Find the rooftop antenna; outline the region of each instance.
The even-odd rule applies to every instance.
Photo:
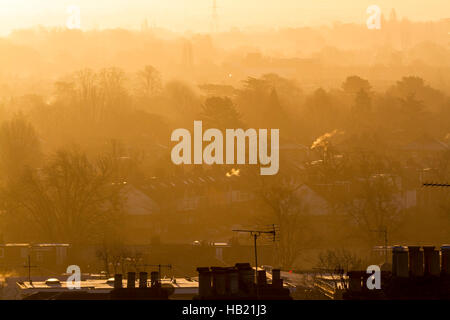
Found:
[[[164,268],[169,268],[167,269],[172,270],[172,265],[170,264],[165,264],[167,265],[161,264],[144,264],[139,266],[146,267],[158,267],[158,272],[159,282],[161,282],[161,269]]]
[[[255,266],[255,284],[257,280],[258,263],[257,254],[257,238],[263,234],[271,234],[273,242],[275,242],[276,236],[276,231],[274,223],[271,227],[272,228],[270,231],[262,230],[250,230],[244,229],[246,230],[240,229],[233,230],[231,231],[236,232],[249,233],[253,238],[254,242],[254,246]]]
[[[450,187],[450,184],[446,183],[423,183],[423,186],[426,187]]]
[[[28,268],[28,281],[30,285],[32,285],[31,274],[31,268],[36,268],[39,266],[35,266],[31,265],[31,258],[30,254],[28,254],[27,265],[24,266],[24,268]]]
[[[212,8],[211,23],[211,33],[216,33],[218,30],[218,19],[217,4],[216,0],[213,0]]]

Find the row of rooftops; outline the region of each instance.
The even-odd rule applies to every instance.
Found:
[[[254,170],[249,170],[249,166],[244,169],[239,170],[239,175],[233,175],[227,176],[228,171],[221,170],[218,172],[207,172],[196,174],[195,173],[187,175],[184,177],[170,177],[166,178],[152,177],[145,182],[145,188],[150,191],[172,189],[180,189],[196,187],[208,187],[213,184],[215,185],[232,184],[241,184],[246,182],[246,178],[255,177],[260,174]]]
[[[70,245],[71,244],[57,243],[42,243],[38,244],[24,243],[0,243],[0,247],[69,247]]]
[[[58,278],[55,277],[51,278],[34,277],[34,281],[25,280],[22,278],[9,278],[9,283],[14,283],[18,290],[19,298],[26,298],[35,294],[39,294],[44,295],[50,293],[61,293],[73,291],[89,293],[112,294],[114,289],[119,289],[125,292],[124,289],[147,288],[155,288],[159,287],[168,288],[173,288],[173,295],[182,297],[191,298],[199,293],[199,277],[159,278],[159,272],[152,272],[152,280],[147,279],[147,273],[143,272],[139,273],[139,279],[136,272],[129,272],[123,280],[121,274],[117,274],[116,277],[107,278],[104,274],[97,275],[93,274],[82,274],[80,284],[80,288],[76,290],[69,288],[67,281],[69,274],[63,274]],[[259,268],[258,274],[265,279],[269,279],[273,282],[271,273],[263,269]],[[284,283],[280,280],[280,288],[285,288],[291,290],[295,290],[295,285]],[[255,271],[247,263],[249,270]],[[135,284],[129,284],[130,278]]]
[[[39,281],[31,281],[33,282],[19,280],[15,283],[20,290],[31,291],[39,291],[43,290],[50,291],[58,291],[69,290],[66,280],[62,280],[68,275],[63,275],[61,279],[57,278],[39,279]],[[97,277],[90,278],[88,274],[88,278],[84,279],[80,281],[80,290],[90,290],[110,292],[114,287],[114,277],[108,278],[95,278]],[[198,278],[179,278],[164,278],[160,280],[161,284],[170,284],[176,288],[185,289],[189,288],[194,289],[198,289]],[[122,283],[124,287],[128,287],[127,279],[123,279]],[[139,281],[135,280],[135,287],[138,287]]]

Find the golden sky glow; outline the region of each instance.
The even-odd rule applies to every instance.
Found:
[[[147,18],[150,24],[178,31],[192,30],[197,31],[208,31],[211,25],[212,0],[49,0],[0,0],[0,34],[7,34],[13,29],[38,25],[51,26],[64,26],[68,16],[66,10],[69,5],[78,5],[81,10],[81,25],[83,29],[119,27],[130,28],[139,28],[143,20]],[[269,27],[297,26],[327,24],[335,21],[364,23],[367,18],[366,9],[369,5],[375,4],[381,7],[384,14],[388,15],[392,8],[396,8],[399,18],[406,16],[412,20],[433,20],[445,18],[450,18],[450,2],[446,0],[319,0],[312,1],[294,0],[217,0],[219,30],[226,30],[232,27],[264,26]]]

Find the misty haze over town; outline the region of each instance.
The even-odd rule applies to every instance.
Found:
[[[196,3],[190,17],[202,17],[204,23],[184,29],[176,28],[175,17],[182,17],[181,8],[167,22],[143,11],[127,22],[111,19],[95,28],[93,8],[89,9],[89,27],[83,26],[83,8],[80,4],[81,28],[67,28],[65,10],[48,25],[34,20],[9,30],[4,23],[0,40],[0,283],[9,277],[58,277],[70,265],[78,265],[83,273],[114,275],[158,269],[160,277],[196,277],[197,267],[234,265],[239,262],[255,263],[253,246],[257,244],[258,265],[281,269],[282,274],[363,270],[372,265],[392,265],[392,246],[439,246],[450,242],[450,189],[443,186],[450,181],[450,20],[443,9],[428,9],[426,19],[412,12],[400,12],[407,1],[383,2],[379,28],[368,29],[365,3],[359,11],[346,5],[341,22],[336,14],[331,20],[312,14],[310,25],[288,18],[285,25],[254,20],[253,27],[240,16],[227,18],[227,11],[238,6],[207,0],[202,8]],[[194,127],[200,120],[203,130],[216,129],[224,134],[219,156],[221,163],[196,162]],[[244,161],[237,145],[229,160],[227,129],[254,129],[259,135],[252,150],[246,137]],[[170,136],[182,127],[189,132],[189,162],[174,162],[171,152],[178,142]],[[260,129],[267,129],[267,154],[256,153],[256,142],[262,137]],[[235,230],[259,230],[258,237]],[[273,168],[267,176],[261,172],[272,164]],[[433,188],[426,183],[443,184]]]

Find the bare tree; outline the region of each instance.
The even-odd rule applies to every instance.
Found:
[[[151,65],[147,65],[144,69],[138,72],[139,88],[142,92],[145,97],[149,97],[153,96],[157,94],[161,91],[162,87],[161,75],[159,71]]]
[[[360,258],[354,253],[345,249],[339,249],[335,250],[328,250],[319,254],[317,266],[321,269],[325,271],[330,271],[332,272],[340,270],[347,272],[353,270],[363,270],[367,264]]]
[[[120,220],[121,208],[120,184],[113,184],[110,178],[112,174],[111,160],[108,156],[104,156],[94,161],[89,161],[86,155],[77,150],[61,150],[56,153],[47,165],[39,171],[29,169],[17,182],[9,184],[1,193],[5,209],[4,217],[8,222],[20,229],[35,230],[35,236],[51,241],[63,241],[75,244],[79,244],[102,237],[108,230],[107,226],[118,224]]]
[[[1,124],[0,129],[0,180],[2,176],[7,180],[15,179],[22,174],[25,167],[30,166],[32,167],[37,165],[41,157],[40,142],[34,127],[28,122],[22,114],[18,114],[12,119]]]
[[[99,84],[98,82],[101,101],[101,108],[99,114],[100,119],[102,119],[107,115],[109,115],[113,112],[117,112],[119,108],[123,108],[126,105],[128,97],[128,93],[125,87],[125,81],[126,79],[124,71],[118,68],[106,68],[101,70],[98,74]]]
[[[364,238],[370,246],[374,245],[381,240],[382,231],[393,231],[402,219],[402,209],[400,197],[400,191],[395,176],[384,174],[374,174],[363,178],[359,178],[347,199],[346,206],[347,212],[353,223],[359,230]]]
[[[80,109],[80,115],[89,117],[91,120],[95,120],[98,115],[99,111],[100,98],[98,84],[98,76],[93,70],[89,69],[84,69],[79,71],[75,72],[73,79],[75,90],[76,99]],[[63,86],[67,88],[67,85]],[[70,89],[70,84],[68,88]]]
[[[75,72],[72,77],[71,81],[67,82],[58,82],[56,85],[57,94],[65,96],[70,99],[73,96],[79,109],[80,115],[83,119],[87,119],[96,122],[104,120],[105,117],[113,112],[117,111],[119,107],[123,107],[128,101],[128,93],[125,87],[126,78],[124,71],[118,68],[112,67],[102,69],[97,73],[90,69],[85,69]]]
[[[310,245],[312,240],[308,231],[308,214],[309,210],[308,206],[305,202],[301,188],[301,184],[293,181],[282,178],[271,184],[263,186],[262,191],[262,197],[265,203],[270,209],[266,219],[268,223],[275,223],[279,228],[279,240],[277,243],[277,255],[279,263],[283,268],[287,268],[292,267],[299,256],[302,250]]]

